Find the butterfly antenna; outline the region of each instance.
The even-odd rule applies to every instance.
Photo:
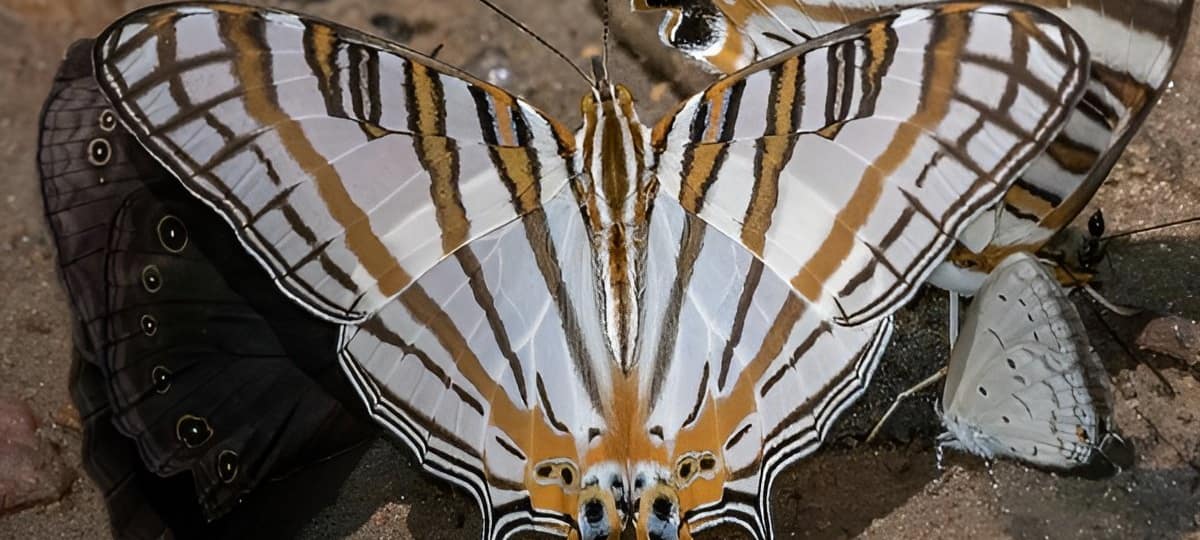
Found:
[[[1173,398],[1176,394],[1174,387],[1156,367],[1147,362],[1142,360],[1112,327],[1099,311],[1093,305],[1089,303],[1089,308],[1109,336],[1119,347],[1125,355],[1134,362],[1135,365],[1145,365],[1157,379],[1167,396]]]
[[[611,21],[610,0],[603,0],[602,20],[603,24],[602,55],[602,63],[604,76],[604,80],[610,80],[608,67],[609,63],[609,49]]]
[[[553,46],[546,40],[540,36],[527,26],[498,6],[490,0],[477,0],[481,3],[499,15],[527,35],[552,52],[566,63],[588,83],[588,85],[594,87],[596,83],[587,73],[561,51]]]
[[[1108,241],[1114,239],[1147,232],[1173,227],[1185,225],[1197,222],[1200,222],[1200,216],[1175,221],[1134,230],[1118,233],[1101,238],[1102,241]]]

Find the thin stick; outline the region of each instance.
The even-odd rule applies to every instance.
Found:
[[[872,430],[866,440],[870,444],[877,436],[882,427],[886,422],[894,413],[902,401],[927,388],[944,378],[948,370],[948,367],[944,367],[933,375],[909,389],[899,394],[895,399],[892,404]]]
[[[602,16],[603,27],[602,54],[602,63],[605,80],[610,81],[609,72],[609,43],[611,14],[609,0],[602,0],[603,5]]]

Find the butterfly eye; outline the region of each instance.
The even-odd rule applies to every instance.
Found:
[[[188,233],[183,221],[173,215],[169,215],[162,218],[159,222],[157,228],[157,232],[161,245],[167,250],[172,253],[181,253],[188,243]]]
[[[1100,237],[1104,234],[1106,227],[1105,219],[1101,210],[1097,209],[1088,220],[1087,225],[1089,234],[1094,237]]]
[[[143,286],[149,293],[156,293],[161,289],[162,283],[162,277],[158,269],[155,265],[149,265],[144,268],[141,276]]]
[[[106,109],[99,115],[99,125],[100,129],[106,132],[110,132],[114,130],[117,124],[117,120],[115,115],[111,109]]]
[[[162,394],[166,394],[171,385],[171,380],[173,375],[171,371],[162,365],[153,367],[151,374],[152,383],[157,393]]]
[[[207,421],[203,418],[191,415],[184,415],[178,421],[176,427],[177,438],[189,448],[195,448],[201,446],[211,438],[213,432]]]
[[[227,484],[233,482],[236,478],[239,467],[239,458],[236,452],[229,450],[224,450],[219,455],[217,461],[217,473],[222,482]]]
[[[98,167],[106,165],[111,160],[111,147],[106,139],[100,138],[96,138],[89,142],[87,150],[88,159],[91,164]]]

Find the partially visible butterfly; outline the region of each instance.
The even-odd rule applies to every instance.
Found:
[[[968,310],[960,336],[952,351],[944,391],[942,420],[947,431],[938,438],[939,446],[963,450],[986,458],[1007,457],[1050,469],[1071,469],[1090,466],[1096,474],[1132,467],[1132,448],[1116,433],[1112,413],[1112,394],[1107,373],[1092,349],[1077,310],[1057,281],[1039,261],[1026,253],[1014,253],[999,264],[984,282]]]
[[[428,470],[469,490],[479,502],[488,540],[529,528],[580,539],[616,538],[632,517],[640,538],[675,539],[728,520],[761,538],[772,536],[767,495],[780,469],[815,450],[838,416],[863,392],[891,329],[890,314],[911,297],[975,214],[998,201],[1021,169],[1048,144],[1083,91],[1087,60],[1078,35],[1040,11],[963,2],[910,10],[858,24],[746,68],[682,103],[651,131],[638,121],[629,92],[599,76],[583,100],[584,126],[574,134],[521,99],[414,50],[300,14],[226,4],[190,3],[149,8],[124,17],[101,35],[94,51],[98,79],[121,120],[153,156],[233,226],[238,238],[296,302],[342,327],[338,345],[345,370],[378,421],[405,441]],[[1000,90],[1016,97],[997,103],[988,97]]]
[[[1059,137],[1025,171],[994,212],[985,215],[968,229],[946,263],[936,271],[930,281],[952,291],[972,295],[991,268],[1015,251],[1037,252],[1084,209],[1165,89],[1190,25],[1193,0],[1020,0],[1025,4],[1044,7],[1080,32],[1091,53],[1091,75],[1088,88]],[[664,42],[727,74],[837,28],[890,10],[920,4],[925,0],[631,0],[635,10],[669,9],[659,31]],[[1069,267],[1073,260],[1057,261],[1068,266],[1062,276],[1068,284],[1090,277],[1089,268]],[[964,75],[985,80],[996,76],[977,66],[970,66]],[[1017,96],[1009,92],[988,96],[995,103],[1005,104]],[[856,62],[854,55],[841,57],[839,61]],[[1020,57],[1026,53],[1017,47],[1011,53]],[[861,83],[847,78],[845,84],[855,86]]]
[[[61,273],[73,309],[76,344],[69,389],[84,421],[83,461],[87,470],[103,492],[116,538],[197,538],[288,535],[332,499],[375,431],[336,364],[337,327],[311,315],[282,296],[218,217],[188,194],[122,127],[93,77],[91,39],[71,47],[45,103],[40,132],[39,164],[48,221],[56,245]],[[290,492],[301,488],[315,490],[297,499]]]

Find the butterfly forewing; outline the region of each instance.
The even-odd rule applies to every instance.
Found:
[[[535,208],[560,190],[572,174],[571,140],[563,129],[512,95],[453,70],[419,54],[347,29],[289,13],[225,4],[183,5],[135,11],[102,35],[96,51],[99,78],[109,98],[120,106],[125,123],[191,190],[223,214],[239,230],[239,237],[268,267],[287,292],[318,313],[338,321],[356,320],[378,309],[454,249]]]
[[[973,224],[961,240],[965,244],[951,255],[957,267],[943,266],[934,277],[935,284],[971,294],[991,267],[1015,250],[1037,251],[1056,232],[1070,223],[1091,198],[1166,86],[1167,78],[1179,54],[1190,23],[1194,0],[1090,0],[1065,3],[1047,0],[1023,0],[1025,4],[1046,8],[1078,31],[1089,48],[1091,67],[1086,93],[1046,153],[1037,157],[1005,196],[1004,204]],[[756,0],[682,2],[667,0],[634,0],[634,9],[670,9],[661,29],[661,37],[667,43],[727,73],[858,21],[868,19],[890,10],[924,4],[921,0],[860,1]],[[1012,55],[1024,54],[1022,47],[1014,46]]]
[[[999,6],[971,11],[955,6],[928,10],[914,9],[817,40],[728,77],[687,102],[655,129],[654,143],[659,155],[658,177],[663,190],[713,226],[742,242],[827,316],[854,325],[889,312],[911,296],[976,212],[994,203],[1008,187],[1009,178],[1043,150],[1084,87],[1086,55],[1076,36],[1048,18]]]

